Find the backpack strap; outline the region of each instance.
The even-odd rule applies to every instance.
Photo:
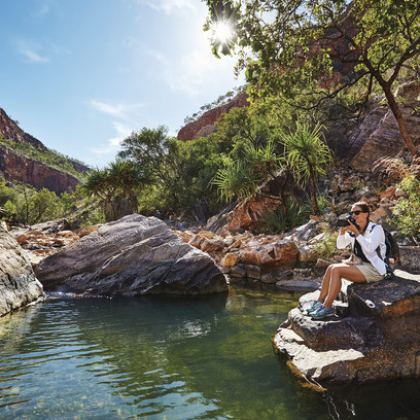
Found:
[[[373,229],[378,225],[372,222],[370,222],[372,225],[370,229],[369,233],[372,233]]]

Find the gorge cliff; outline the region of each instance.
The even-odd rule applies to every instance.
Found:
[[[58,194],[68,191],[73,191],[79,182],[79,176],[88,171],[88,167],[80,162],[66,157],[47,148],[42,142],[26,132],[19,127],[18,123],[8,116],[4,109],[0,108],[0,174],[6,179],[11,182],[15,181],[24,183],[32,186],[38,189],[46,188]]]

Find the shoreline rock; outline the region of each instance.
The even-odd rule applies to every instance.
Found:
[[[352,284],[347,288],[348,304],[339,308],[340,315],[324,321],[313,320],[302,312],[302,307],[290,310],[287,320],[281,325],[273,338],[273,345],[278,352],[286,355],[290,360],[293,370],[310,382],[318,386],[322,386],[337,383],[363,382],[420,377],[420,330],[418,323],[420,312],[420,277],[408,275],[411,279],[401,277],[368,284]],[[309,296],[303,296],[300,301],[302,306]]]
[[[36,278],[28,258],[25,252],[19,245],[13,237],[0,226],[0,317],[8,313],[28,305],[37,301],[44,296],[42,284]]]

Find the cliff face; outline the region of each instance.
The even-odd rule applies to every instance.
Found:
[[[42,188],[46,188],[59,194],[74,190],[79,181],[76,177],[58,169],[53,168],[42,162],[28,157],[21,154],[12,148],[12,141],[10,148],[0,144],[0,173],[7,179],[11,181],[19,181],[33,186],[38,189]],[[51,152],[43,143],[20,128],[15,121],[10,118],[4,110],[0,107],[0,138],[5,139],[6,143],[9,140],[27,145],[28,148],[35,149],[41,153],[47,153]],[[83,173],[89,170],[88,167],[76,161],[69,159],[68,161],[77,172]]]
[[[74,191],[75,187],[79,183],[78,179],[70,175],[50,167],[35,160],[20,155],[9,149],[0,147],[0,170],[4,175],[5,178],[11,181],[17,181],[31,185],[37,189],[46,188],[58,194]]]
[[[219,106],[206,112],[199,118],[183,127],[178,133],[177,138],[184,141],[190,140],[201,137],[206,137],[215,131],[216,124],[223,114],[227,113],[231,109],[237,107],[244,107],[248,106],[247,95],[243,92],[239,94],[226,104]]]
[[[396,120],[388,106],[383,106],[377,105],[372,108],[358,127],[351,134],[347,141],[349,149],[347,156],[352,158],[351,163],[352,168],[362,171],[369,171],[376,160],[385,157],[394,157],[404,149],[404,143],[401,137]],[[414,144],[418,146],[420,143],[420,117],[419,113],[414,111],[420,104],[420,84],[414,81],[400,86],[397,93],[397,97],[401,105],[401,110],[404,116],[408,131],[412,137]]]
[[[42,150],[47,150],[43,143],[21,129],[14,120],[11,119],[1,107],[0,110],[0,136],[6,139],[11,139],[16,141],[25,142],[30,144],[37,149]]]

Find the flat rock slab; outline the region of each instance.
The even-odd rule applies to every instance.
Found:
[[[14,238],[0,227],[0,316],[29,304],[37,300],[43,296],[43,289],[41,283],[36,279],[27,255]]]
[[[416,312],[420,313],[420,281],[414,280],[410,280],[399,277],[395,277],[391,280],[383,280],[379,282],[366,284],[353,284],[348,289],[349,312],[354,315],[367,316],[395,317],[412,312]]]
[[[321,284],[319,282],[312,280],[284,280],[276,282],[276,287],[280,290],[289,291],[293,291],[308,292],[317,290]]]
[[[192,295],[227,291],[226,279],[214,262],[207,254],[181,241],[164,222],[156,218],[134,214],[104,225],[94,232],[44,260],[35,267],[35,273],[46,289],[63,291],[81,294],[113,296],[118,295],[130,296],[156,293],[173,294],[188,294]]]

